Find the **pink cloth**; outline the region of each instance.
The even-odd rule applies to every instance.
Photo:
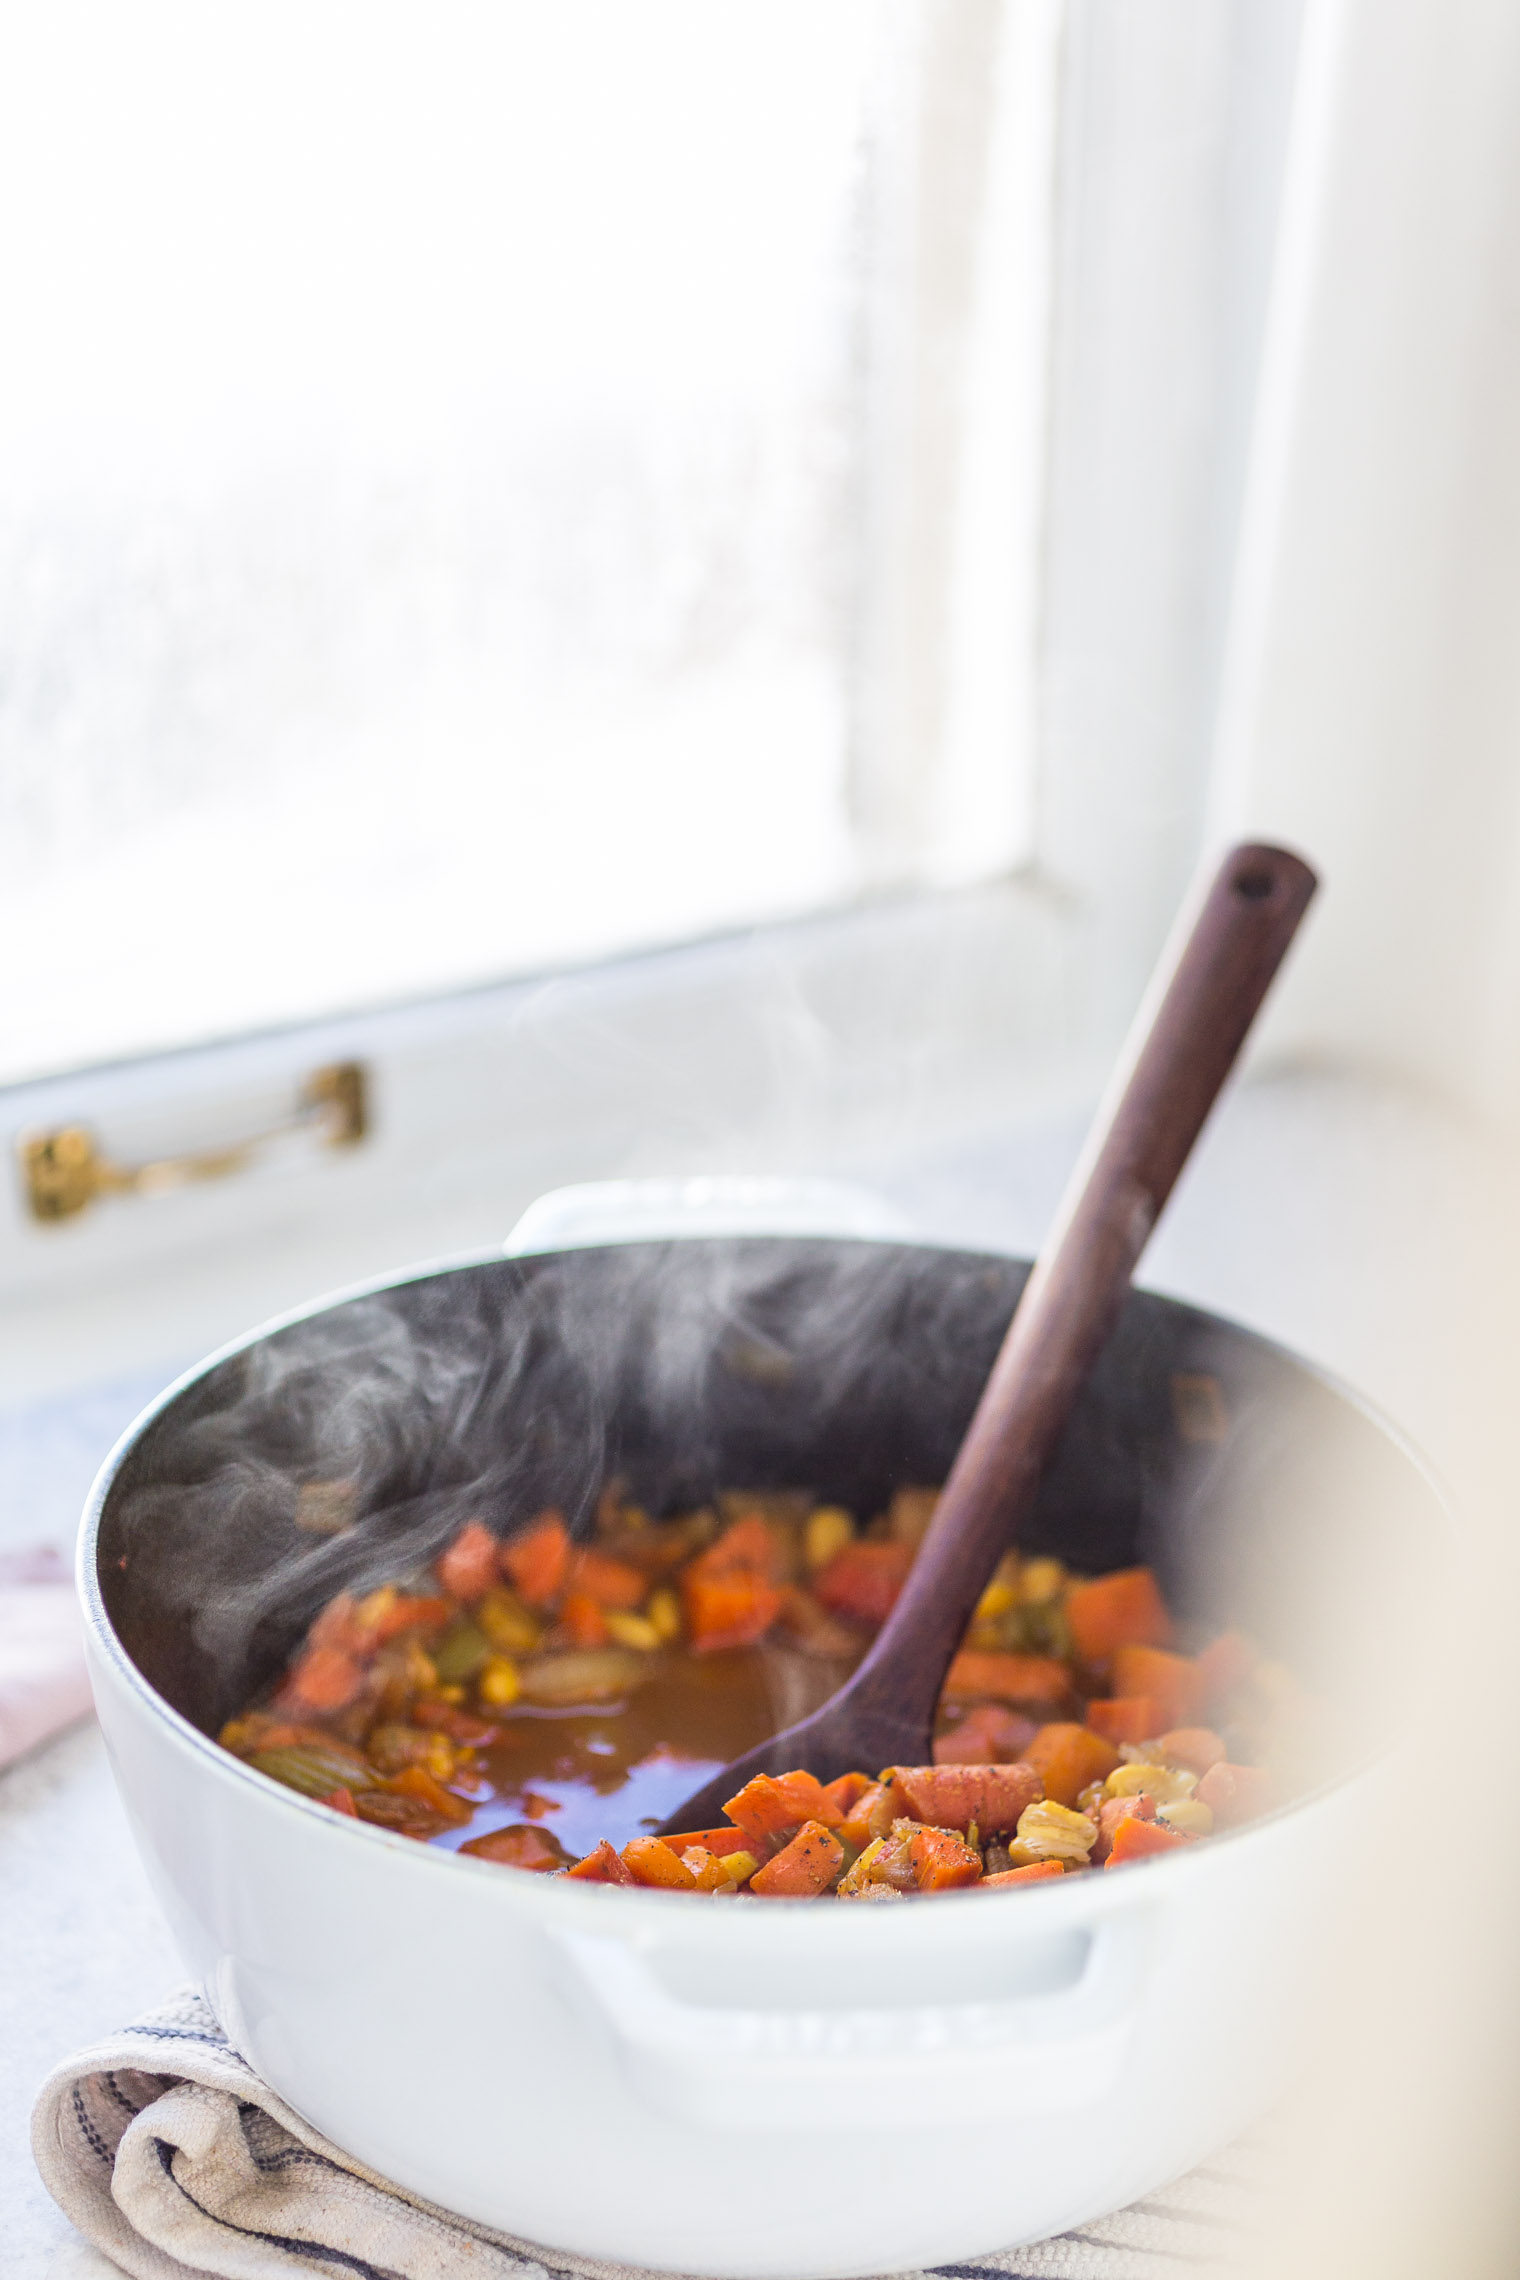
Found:
[[[0,1557],[0,1767],[89,1713],[91,1700],[83,1653],[81,1617],[76,1594],[64,1563],[55,1551],[46,1549]]]

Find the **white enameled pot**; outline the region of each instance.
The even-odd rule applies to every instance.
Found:
[[[893,1908],[693,1900],[507,1871],[346,1820],[264,1778],[223,1751],[144,1678],[106,1609],[96,1549],[102,1511],[144,1419],[107,1464],[88,1509],[79,1565],[93,1682],[115,1772],[146,1866],[189,1966],[238,2049],[317,2130],[417,2195],[550,2249],[735,2280],[865,2274],[950,2262],[1043,2236],[1132,2200],[1206,2155],[1257,2116],[1286,2080],[1304,1991],[1337,1936],[1329,1865],[1356,1795],[1354,1783],[1186,1854],[1007,1894],[958,1894]],[[679,1196],[647,1190],[535,1208],[517,1247],[544,1251],[692,1223]],[[854,1207],[749,1189],[727,1202],[708,1185],[701,1232],[763,1224],[805,1234]],[[861,1205],[849,1232],[865,1240],[890,1230]]]

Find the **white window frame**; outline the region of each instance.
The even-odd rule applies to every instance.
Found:
[[[324,1284],[502,1236],[534,1192],[568,1179],[636,1171],[829,1169],[992,1117],[1050,1115],[1087,1096],[1133,1005],[1208,826],[1207,742],[1226,612],[1197,598],[1228,573],[1249,421],[1238,409],[1198,462],[1196,424],[1176,382],[1179,340],[1199,388],[1252,359],[1271,266],[1274,152],[1285,140],[1297,11],[1263,0],[1207,16],[1180,0],[1138,12],[1108,0],[929,0],[902,13],[877,197],[886,257],[868,324],[878,341],[866,472],[871,574],[861,598],[862,729],[853,786],[867,900],[854,910],[570,974],[489,987],[8,1088],[0,1135],[83,1122],[123,1161],[218,1144],[279,1119],[314,1065],[358,1057],[372,1073],[374,1136],[348,1153],[290,1150],[225,1182],[102,1205],[61,1226],[30,1223],[15,1178],[0,1184],[0,1347],[15,1392],[107,1371],[124,1352],[172,1359]],[[1242,180],[1242,119],[1265,155]],[[1159,289],[1136,295],[1134,261]]]

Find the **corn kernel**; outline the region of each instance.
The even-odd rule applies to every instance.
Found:
[[[1212,1812],[1208,1806],[1189,1796],[1161,1805],[1157,1811],[1157,1820],[1190,1836],[1206,1836],[1212,1833],[1214,1824]]]
[[[498,1655],[513,1657],[532,1653],[538,1644],[541,1633],[538,1621],[514,1594],[504,1588],[492,1588],[476,1604],[473,1611],[474,1621]]]
[[[1197,1784],[1197,1775],[1149,1762],[1121,1764],[1107,1779],[1104,1786],[1107,1797],[1149,1795],[1160,1805],[1190,1797]]]
[[[466,1691],[463,1684],[439,1684],[434,1690],[438,1698],[452,1707],[463,1703]]]
[[[456,1768],[456,1750],[445,1735],[436,1732],[422,1733],[399,1727],[396,1731],[399,1745],[391,1755],[404,1759],[404,1766],[392,1765],[392,1770],[403,1770],[405,1766],[418,1766],[442,1784],[453,1778]]]
[[[1066,1572],[1062,1563],[1054,1558],[1036,1558],[1025,1563],[1020,1582],[1020,1597],[1025,1605],[1044,1605],[1058,1597],[1066,1582]]]
[[[364,1597],[354,1610],[354,1620],[360,1629],[367,1632],[377,1631],[396,1606],[400,1594],[393,1583],[379,1587]]]
[[[646,1652],[657,1650],[661,1644],[660,1634],[649,1617],[634,1613],[609,1610],[604,1612],[604,1621],[610,1637],[621,1646]]]
[[[663,1585],[652,1593],[646,1607],[647,1618],[661,1644],[669,1644],[679,1637],[681,1629],[680,1609],[675,1593]]]
[[[521,1682],[516,1665],[506,1656],[492,1655],[484,1666],[477,1681],[479,1697],[482,1703],[494,1708],[505,1708],[517,1701],[521,1691]]]
[[[872,1880],[873,1865],[884,1849],[884,1838],[876,1838],[865,1847],[840,1881],[837,1889],[843,1896],[852,1897],[860,1893]]]
[[[1019,1592],[1017,1584],[995,1578],[986,1588],[977,1603],[975,1613],[977,1621],[993,1621],[1010,1612],[1019,1602]]]
[[[683,1849],[679,1856],[696,1881],[699,1890],[711,1894],[721,1888],[727,1891],[732,1890],[721,1860],[700,1845]]]
[[[1016,1844],[1009,1848],[1021,1865],[1040,1860],[1054,1859],[1085,1864],[1097,1834],[1095,1824],[1085,1816],[1050,1800],[1043,1800],[1029,1805],[1019,1819]]]
[[[819,1506],[810,1513],[805,1524],[803,1544],[804,1562],[809,1573],[818,1572],[855,1537],[855,1524],[852,1516],[843,1508],[831,1506]]]
[[[438,1687],[438,1667],[424,1647],[417,1644],[417,1638],[406,1641],[406,1685],[412,1689],[412,1694],[433,1694]]]

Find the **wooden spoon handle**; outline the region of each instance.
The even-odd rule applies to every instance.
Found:
[[[845,1692],[853,1717],[905,1719],[927,1731],[949,1662],[989,1576],[1027,1514],[1077,1394],[1115,1320],[1137,1261],[1315,891],[1316,875],[1295,855],[1270,846],[1242,845],[1225,857],[1169,971],[1164,960],[1044,1247],[1029,1279],[942,1494],[932,1525],[895,1609]]]

